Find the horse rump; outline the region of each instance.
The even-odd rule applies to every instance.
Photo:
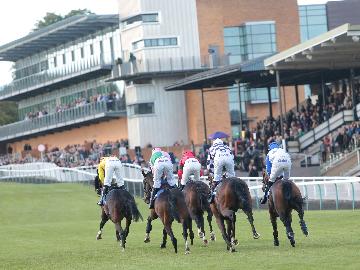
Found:
[[[293,185],[295,185],[292,181],[288,180],[281,180],[282,182],[282,190],[284,195],[284,199],[290,203],[290,204],[303,205],[305,201],[297,187],[295,186],[298,192],[293,192]]]

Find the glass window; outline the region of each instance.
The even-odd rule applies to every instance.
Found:
[[[170,40],[171,45],[177,45],[178,43],[177,42],[177,38],[171,38],[171,42]]]
[[[251,34],[261,34],[270,33],[271,31],[270,25],[268,24],[260,24],[256,25],[251,25]]]
[[[324,9],[317,9],[313,10],[309,9],[307,11],[307,16],[320,15],[326,16],[326,10]]]
[[[238,55],[241,53],[240,46],[227,46],[229,47],[225,47],[224,50],[225,54]]]
[[[142,21],[146,23],[147,22],[156,22],[160,21],[158,19],[158,14],[156,13],[152,14],[143,14],[142,17]]]
[[[227,46],[231,46],[238,45],[242,44],[240,42],[240,37],[238,36],[236,37],[224,37],[224,45]]]
[[[84,48],[82,47],[80,48],[81,58],[84,58]]]
[[[325,25],[312,25],[312,26],[308,28],[309,38],[312,38],[317,36],[325,32],[327,32],[327,26]]]
[[[150,103],[141,103],[129,105],[128,108],[129,114],[130,116],[135,115],[153,114],[154,112],[154,103],[152,102]]]
[[[229,58],[229,63],[230,65],[238,63],[241,63],[242,61],[242,56],[240,55],[230,55]]]
[[[225,27],[224,30],[224,35],[225,37],[234,36],[239,36],[240,32],[239,34],[239,27]]]
[[[253,43],[268,43],[272,42],[272,37],[275,35],[253,35],[251,36],[252,42]]]
[[[327,20],[326,16],[309,16],[308,18],[307,16],[308,24],[321,24],[325,25],[327,24]]]

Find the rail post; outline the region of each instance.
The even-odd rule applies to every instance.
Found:
[[[335,185],[336,197],[336,210],[340,209],[339,208],[339,203],[338,192],[338,188],[336,183],[333,185]]]
[[[322,193],[320,184],[317,184],[318,189],[319,193],[319,198],[320,206],[320,210],[322,210]]]

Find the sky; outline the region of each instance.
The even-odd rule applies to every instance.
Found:
[[[82,9],[86,8],[97,14],[114,14],[118,13],[118,5],[117,0],[64,0],[60,1],[50,0],[11,0],[6,2],[6,4],[2,3],[0,11],[0,46],[27,35],[34,27],[35,23],[46,15],[47,12],[52,12],[63,15],[74,9]],[[11,82],[11,68],[12,62],[0,62],[0,86]],[[317,4],[326,3],[328,0],[298,0],[298,4],[302,5],[307,4]]]

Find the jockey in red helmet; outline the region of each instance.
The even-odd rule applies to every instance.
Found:
[[[178,172],[178,178],[181,185],[180,189],[182,190],[185,186],[190,176],[190,175],[194,175],[194,179],[195,181],[199,181],[202,174],[201,169],[201,165],[199,161],[195,156],[195,155],[192,151],[188,150],[184,150],[182,155],[182,159],[180,160]]]

